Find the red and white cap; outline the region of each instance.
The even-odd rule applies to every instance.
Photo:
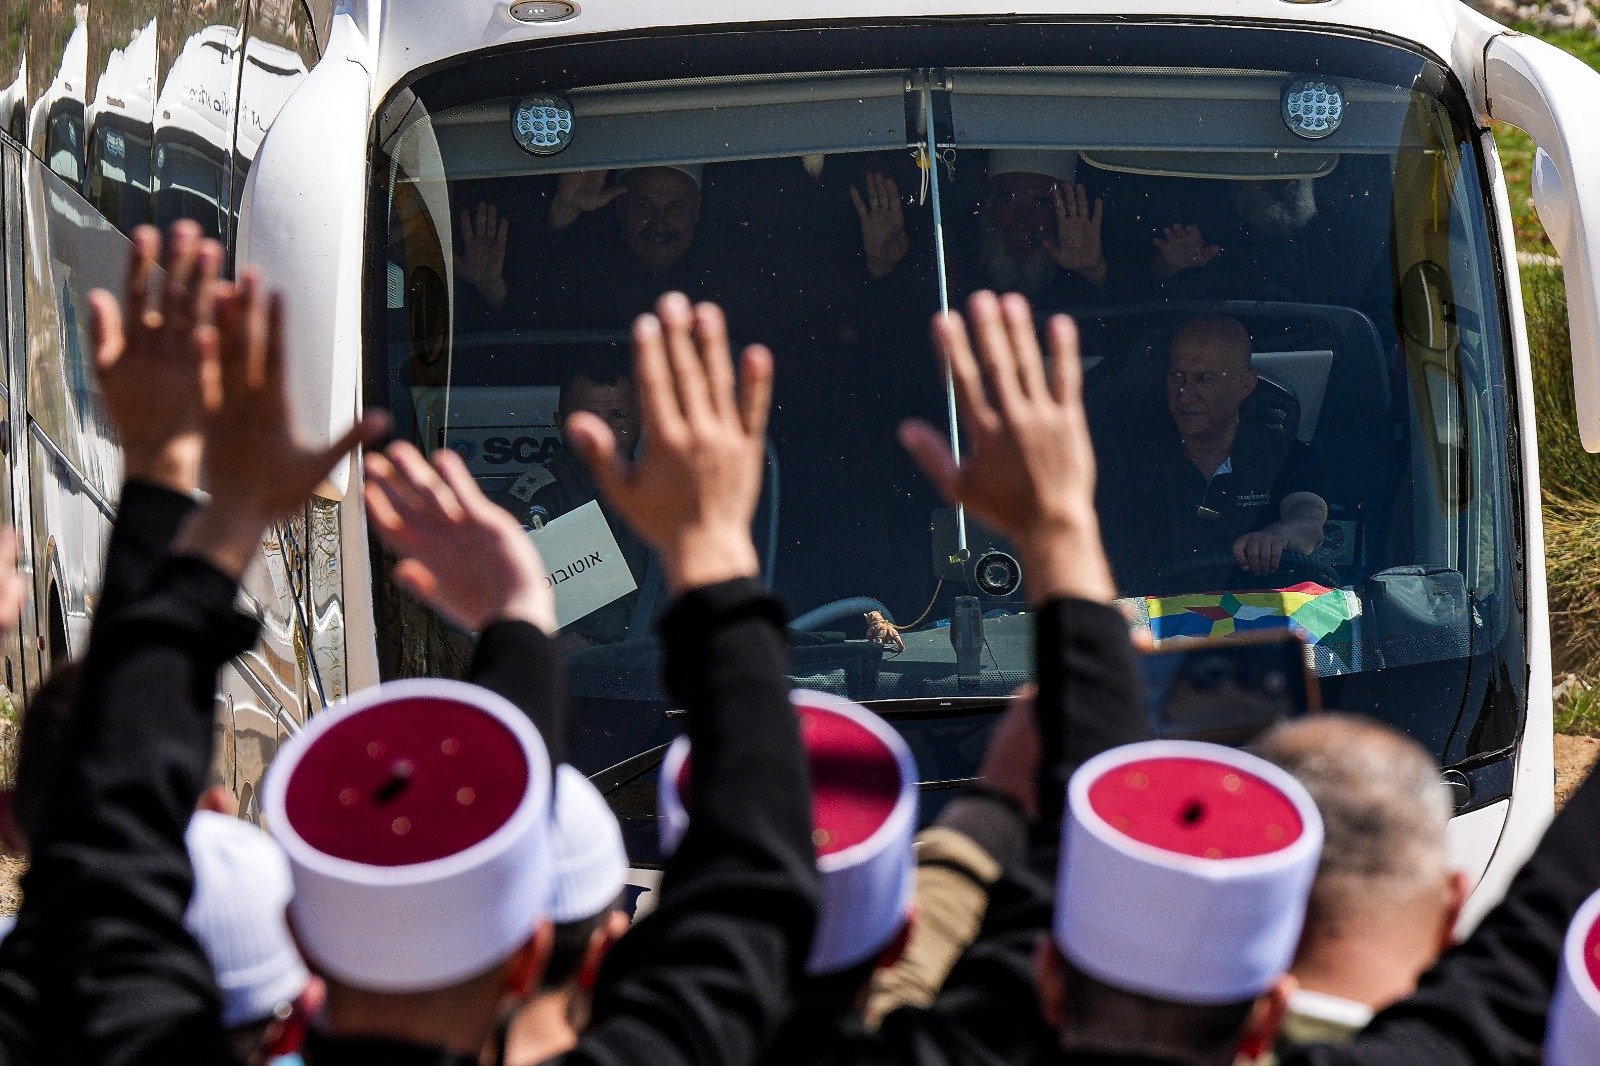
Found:
[[[1543,1051],[1544,1066],[1591,1066],[1600,1060],[1600,893],[1595,893],[1580,907],[1567,932],[1554,996],[1551,1004]]]
[[[308,960],[323,973],[351,986],[378,992],[428,991],[455,984],[508,958],[548,915],[550,894],[551,774],[545,744],[526,716],[504,698],[479,687],[455,681],[419,679],[379,685],[317,716],[278,753],[265,781],[265,814],[290,862],[296,887],[290,917]]]
[[[914,888],[913,844],[918,806],[916,766],[904,739],[877,715],[853,702],[825,693],[797,689],[792,694],[810,764],[817,865],[823,880],[822,903],[806,971],[811,975],[834,974],[875,957],[901,932],[911,910]],[[681,797],[691,784],[690,744],[682,736],[669,747],[660,773],[659,830],[663,853],[674,852],[687,829],[689,818]]]
[[[1208,1004],[1244,1001],[1263,994],[1291,966],[1323,842],[1323,824],[1311,796],[1289,774],[1252,755],[1216,745],[1183,741],[1150,741],[1116,748],[1086,762],[1069,781],[1053,936],[1064,956],[1084,972],[1114,987],[1174,1002]]]

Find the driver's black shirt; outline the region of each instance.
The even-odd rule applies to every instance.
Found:
[[[1325,478],[1306,445],[1268,427],[1247,421],[1240,425],[1228,463],[1208,480],[1185,455],[1175,429],[1168,422],[1163,430],[1107,450],[1100,477],[1103,532],[1119,585],[1128,593],[1155,594],[1213,588],[1229,579],[1233,544],[1239,537],[1277,522],[1283,499],[1297,492],[1311,492],[1326,499]],[[1226,556],[1214,565],[1202,566],[1199,560]]]

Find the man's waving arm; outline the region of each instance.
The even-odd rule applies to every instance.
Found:
[[[620,942],[605,962],[595,993],[592,1025],[571,1057],[582,1062],[747,1066],[781,1021],[810,944],[819,890],[811,834],[810,801],[804,754],[789,697],[788,658],[781,609],[759,585],[757,556],[749,532],[760,489],[772,377],[771,355],[760,347],[746,350],[737,382],[720,310],[670,294],[634,327],[636,371],[644,407],[644,450],[636,464],[618,452],[609,427],[596,416],[576,413],[566,427],[610,503],[659,554],[674,604],[662,621],[666,687],[680,706],[693,748],[693,778],[686,795],[690,826],[665,871],[657,909]]]

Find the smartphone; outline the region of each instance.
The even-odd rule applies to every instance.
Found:
[[[1242,747],[1277,722],[1321,710],[1317,677],[1310,666],[1307,644],[1297,635],[1287,630],[1168,642],[1161,648],[1141,655],[1148,714],[1153,735],[1159,738],[1200,740]]]

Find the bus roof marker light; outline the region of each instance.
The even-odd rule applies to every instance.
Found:
[[[1300,78],[1290,83],[1284,90],[1282,96],[1282,116],[1290,131],[1302,138],[1314,140],[1325,138],[1337,130],[1344,116],[1345,102],[1341,88],[1331,80]]]
[[[577,16],[579,9],[578,5],[570,0],[518,0],[509,6],[509,13],[513,19],[525,23],[545,23],[565,21]]]
[[[519,146],[531,154],[545,156],[557,154],[569,145],[573,131],[573,115],[570,103],[559,95],[546,94],[522,98],[517,104],[512,113],[512,127],[514,136]]]

